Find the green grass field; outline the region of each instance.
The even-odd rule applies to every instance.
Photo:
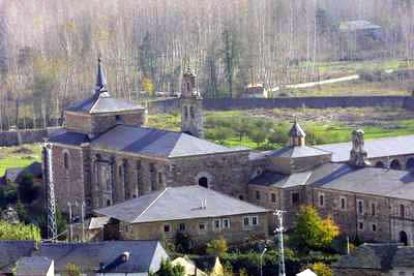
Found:
[[[0,148],[0,176],[3,176],[7,168],[22,168],[27,166],[36,161],[41,161],[41,148],[40,144],[32,144],[30,145],[26,145],[19,147],[4,147]]]
[[[414,134],[414,115],[404,110],[398,110],[383,108],[375,108],[373,109],[332,109],[318,110],[314,109],[294,110],[289,109],[232,111],[206,112],[205,117],[205,137],[213,142],[232,147],[246,147],[254,149],[269,149],[281,147],[289,141],[287,135],[292,122],[292,115],[296,113],[301,120],[301,124],[307,134],[307,143],[311,145],[344,142],[350,141],[352,129],[363,128],[366,134],[366,139],[407,135]],[[179,130],[179,114],[162,114],[149,117],[149,126],[175,130]],[[341,117],[351,114],[349,119]]]

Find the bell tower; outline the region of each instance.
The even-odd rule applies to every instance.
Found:
[[[199,92],[195,91],[195,76],[189,68],[183,75],[182,83],[180,100],[181,116],[181,131],[196,137],[203,138],[203,117],[202,98]]]

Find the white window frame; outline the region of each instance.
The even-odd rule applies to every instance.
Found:
[[[212,227],[213,231],[215,231],[216,232],[221,230],[221,220],[219,219],[213,219],[212,223]],[[216,222],[218,222],[218,227],[216,227]]]
[[[254,227],[256,227],[260,225],[259,216],[255,215],[250,215],[252,216],[246,216],[242,217],[242,224],[244,229],[250,229]],[[245,219],[249,220],[248,221],[248,225],[245,225]],[[256,224],[253,224],[254,219],[256,220]]]
[[[230,229],[231,227],[231,225],[230,218],[223,218],[221,221],[221,228],[224,229]],[[227,221],[227,227],[226,225],[225,221]]]
[[[208,224],[205,222],[199,222],[198,225],[198,230],[200,233],[204,233],[207,232],[207,228]],[[204,229],[199,228],[201,227],[199,226],[204,225]]]

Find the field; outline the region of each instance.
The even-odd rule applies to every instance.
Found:
[[[0,176],[3,176],[7,168],[22,168],[27,166],[36,161],[41,161],[41,146],[38,144],[32,144],[30,145],[26,145],[19,147],[4,147],[0,148]]]
[[[302,108],[300,109],[279,109],[269,110],[261,109],[237,111],[206,112],[205,127],[205,135],[207,139],[228,146],[235,147],[239,146],[257,149],[271,149],[280,147],[286,144],[288,140],[287,134],[295,115],[307,134],[307,144],[323,144],[350,141],[351,131],[356,128],[361,128],[365,131],[367,139],[414,134],[414,111],[392,108],[348,108],[314,109]],[[161,114],[150,117],[147,125],[174,130],[179,130],[179,114]]]

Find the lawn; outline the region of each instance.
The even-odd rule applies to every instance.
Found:
[[[414,112],[396,108],[346,108],[314,109],[303,108],[299,109],[261,109],[237,111],[205,112],[205,138],[213,142],[232,147],[246,147],[254,149],[275,149],[288,143],[288,133],[295,114],[299,119],[300,123],[307,134],[307,143],[311,145],[318,144],[334,143],[350,141],[352,129],[363,128],[367,139],[414,134]],[[149,116],[148,126],[159,127],[174,130],[179,130],[179,114],[162,114]]]
[[[7,168],[23,168],[27,166],[36,161],[41,161],[41,148],[40,144],[32,144],[30,145],[26,145],[19,147],[4,147],[0,148],[0,176],[3,176]]]

